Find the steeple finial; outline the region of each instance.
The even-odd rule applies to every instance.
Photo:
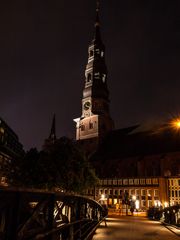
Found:
[[[55,115],[54,113],[53,118],[50,134],[49,139],[56,140],[56,126]]]

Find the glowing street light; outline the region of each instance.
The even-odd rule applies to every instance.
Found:
[[[105,196],[106,195],[102,194],[100,200],[105,200]]]
[[[135,208],[138,210],[140,206],[139,200],[136,200],[135,203]]]
[[[155,207],[160,207],[161,206],[161,202],[158,200],[157,199],[154,203]]]
[[[175,118],[177,119],[173,119],[171,122],[171,124],[172,128],[179,131],[180,129],[180,118]]]
[[[136,200],[136,196],[134,194],[132,197],[133,202],[134,201]]]

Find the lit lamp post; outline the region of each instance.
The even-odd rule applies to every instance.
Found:
[[[139,204],[140,206],[139,201],[140,200],[136,200],[135,202],[135,206],[138,211],[139,209]]]
[[[131,205],[131,209],[130,210],[133,216],[134,209],[136,208],[136,196],[134,194],[132,197]]]
[[[168,202],[164,202],[164,207],[167,208],[168,206]]]
[[[161,203],[158,199],[157,202],[156,200],[154,204],[156,208],[160,208],[161,204]]]

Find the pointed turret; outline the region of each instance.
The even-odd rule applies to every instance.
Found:
[[[53,145],[56,141],[57,140],[56,135],[56,120],[55,115],[54,113],[51,127],[49,138],[48,136],[47,140],[46,138],[42,147],[44,151],[49,151],[49,147]]]
[[[55,114],[53,115],[53,119],[50,133],[49,138],[50,139],[54,141],[56,140],[56,127]]]

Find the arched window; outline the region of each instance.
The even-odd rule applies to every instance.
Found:
[[[81,125],[81,127],[80,125],[81,131],[85,131],[85,125]]]
[[[93,50],[90,50],[89,55],[89,57],[92,57],[94,54]]]
[[[87,81],[90,82],[92,78],[92,75],[89,73],[87,77]]]
[[[93,123],[91,122],[89,122],[89,129],[93,129]]]

